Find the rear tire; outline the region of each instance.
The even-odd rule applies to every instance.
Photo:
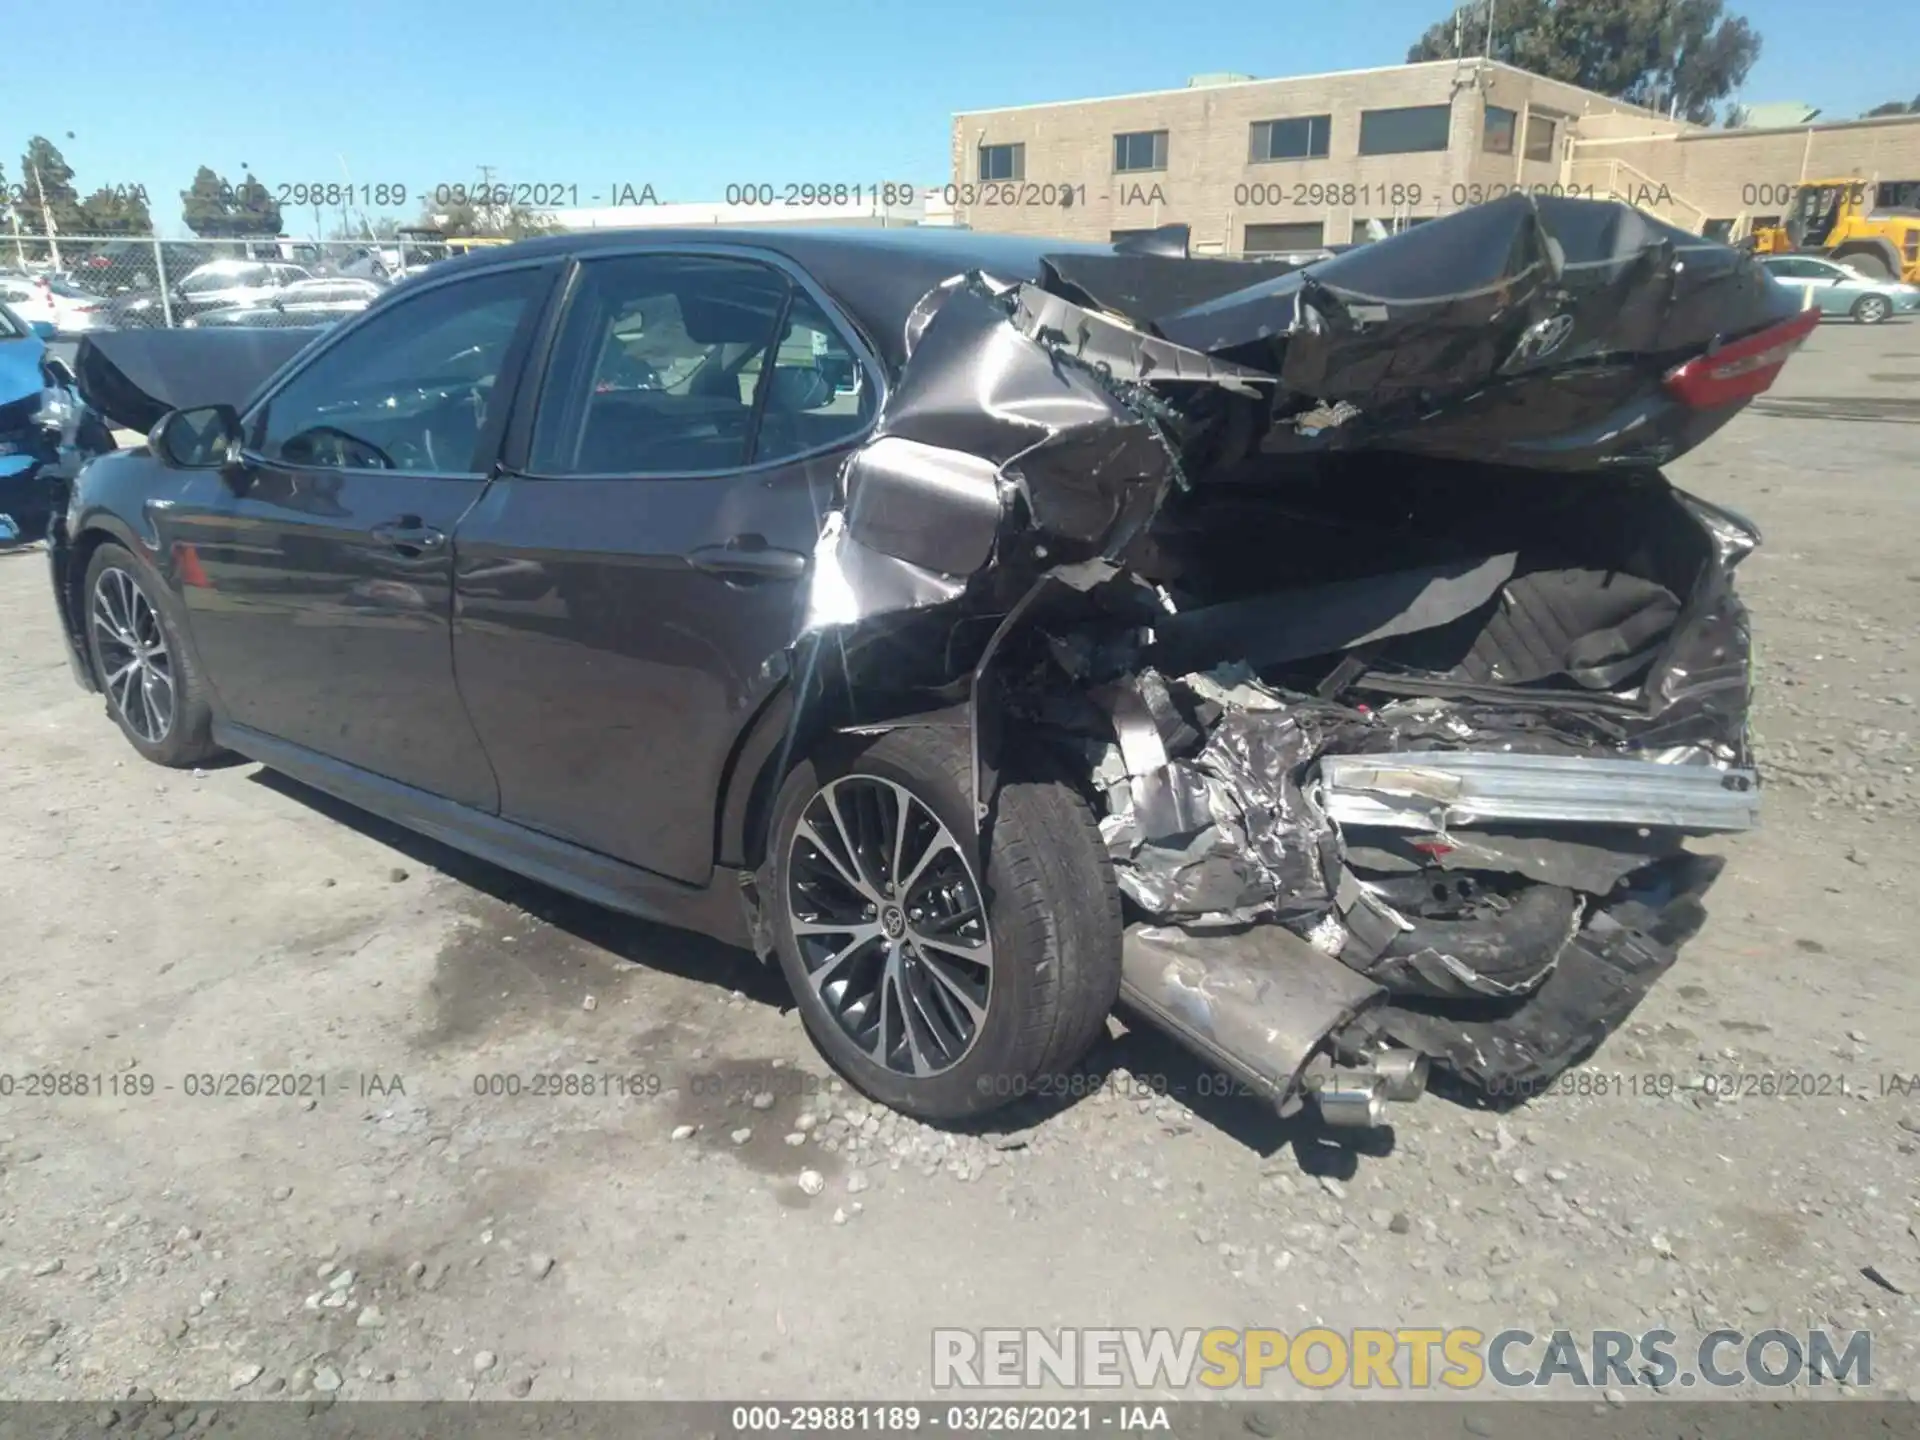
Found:
[[[130,743],[145,759],[177,769],[200,764],[223,753],[211,738],[212,712],[208,688],[187,646],[171,593],[152,566],[119,544],[108,542],[97,547],[86,570],[82,602],[88,652],[111,714]]]
[[[1062,780],[1015,773],[1003,779],[984,865],[969,817],[971,754],[964,730],[914,727],[830,746],[792,772],[775,803],[770,838],[770,906],[779,958],[810,1036],[826,1058],[861,1092],[917,1119],[951,1121],[982,1115],[1039,1088],[1038,1079],[1076,1066],[1099,1036],[1119,992],[1121,919],[1117,886],[1086,801]]]
[[[1891,304],[1885,297],[1876,295],[1866,295],[1856,301],[1850,312],[1853,319],[1860,324],[1877,324],[1886,320],[1891,312]]]

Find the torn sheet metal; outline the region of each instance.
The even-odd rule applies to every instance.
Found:
[[[1109,376],[1138,383],[1179,381],[1215,384],[1250,397],[1270,396],[1278,377],[1246,367],[1234,365],[1147,334],[1120,321],[1089,310],[1030,284],[1017,289],[1011,323],[1017,331]]]
[[[1349,835],[1346,850],[1347,862],[1362,870],[1379,875],[1409,875],[1435,868],[1443,872],[1506,872],[1535,882],[1599,896],[1609,895],[1626,875],[1679,851],[1682,841],[1677,832],[1597,827],[1588,833],[1555,824],[1494,830],[1451,829],[1445,834],[1384,835],[1379,844],[1359,844]]]
[[[841,598],[810,602],[807,613],[851,623],[899,608],[904,594],[961,593],[965,581],[997,563],[1029,564],[1031,568],[1103,554],[1147,524],[1176,471],[1174,457],[1147,417],[1125,405],[1112,384],[1088,365],[1062,362],[1055,352],[1010,324],[1010,292],[982,276],[938,291],[939,302],[911,324],[912,353],[881,414],[872,438],[852,454],[841,474],[843,533],[833,548],[838,570],[823,579]],[[892,567],[864,565],[864,551],[924,573],[919,584],[865,589],[860,577],[870,569],[889,575]]]
[[[1701,833],[1745,831],[1758,823],[1757,777],[1753,771],[1587,756],[1555,756],[1461,751],[1397,753],[1324,757],[1320,766],[1325,811],[1337,824],[1415,829],[1446,834],[1452,826],[1494,821],[1660,826]]]
[[[1122,947],[1122,998],[1277,1104],[1293,1097],[1307,1063],[1332,1033],[1384,998],[1384,991],[1277,926],[1198,939],[1174,927],[1134,925],[1125,930]]]
[[[1214,927],[1291,914],[1318,914],[1329,903],[1327,872],[1332,834],[1295,779],[1314,753],[1318,740],[1291,715],[1228,710],[1199,745],[1199,735],[1179,717],[1170,700],[1151,701],[1132,685],[1120,685],[1095,696],[1113,712],[1123,779],[1106,790],[1107,813],[1101,825],[1122,891],[1151,916]],[[1141,688],[1166,694],[1160,678],[1149,670]]]
[[[1628,1017],[1705,921],[1702,898],[1725,864],[1723,857],[1684,854],[1636,875],[1631,892],[1596,910],[1577,933],[1551,975],[1519,1008],[1478,1017],[1453,1015],[1420,1008],[1416,1002],[1386,1005],[1362,1018],[1361,1026],[1435,1057],[1470,1082],[1500,1096],[1521,1099],[1543,1088],[1567,1067],[1586,1058]]]

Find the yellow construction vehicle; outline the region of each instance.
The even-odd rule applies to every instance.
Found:
[[[1854,178],[1806,181],[1794,189],[1792,203],[1777,226],[1756,226],[1750,234],[1754,250],[1762,254],[1816,253],[1878,278],[1920,283],[1920,188],[1916,182],[1879,182]]]

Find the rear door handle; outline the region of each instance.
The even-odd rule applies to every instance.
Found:
[[[776,580],[797,579],[805,572],[809,557],[798,552],[768,546],[763,537],[750,534],[732,537],[724,544],[700,547],[687,555],[688,562],[695,569],[733,579],[758,580]]]
[[[411,558],[443,548],[447,537],[443,531],[424,524],[418,517],[406,516],[398,520],[374,526],[370,533],[374,539]]]

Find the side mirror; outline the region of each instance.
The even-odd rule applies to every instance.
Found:
[[[39,320],[29,322],[30,327],[35,335],[43,341],[49,341],[54,339],[57,333],[56,328],[51,322]]]
[[[230,405],[218,405],[171,411],[156,424],[148,436],[151,452],[170,468],[191,470],[224,468],[238,459],[242,437],[238,412]]]

